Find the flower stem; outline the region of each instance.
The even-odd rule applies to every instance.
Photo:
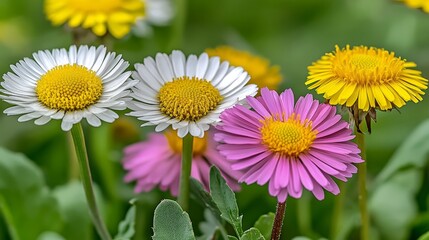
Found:
[[[333,240],[337,239],[337,236],[340,230],[340,227],[343,221],[343,212],[345,200],[346,192],[347,190],[345,182],[341,181],[340,180],[338,185],[340,190],[340,193],[335,197],[334,202],[334,207],[332,220],[331,227],[331,239]]]
[[[111,240],[111,238],[97,208],[92,182],[91,174],[88,159],[84,136],[81,124],[77,123],[72,127],[71,132],[80,169],[81,178],[91,216],[96,229],[102,240]]]
[[[145,239],[145,235],[146,235],[145,231],[144,226],[146,226],[145,211],[144,205],[140,199],[134,203],[136,208],[135,217],[135,233],[133,237],[134,240],[141,240]]]
[[[359,193],[358,197],[361,219],[361,240],[369,240],[369,218],[367,206],[367,193],[366,180],[367,176],[366,156],[365,139],[363,133],[356,132],[356,140],[357,144],[361,151],[361,156],[364,162],[358,164],[358,177]]]
[[[283,222],[284,217],[285,213],[286,205],[286,201],[282,203],[278,201],[277,205],[276,212],[274,221],[271,236],[271,240],[279,240],[280,238]]]
[[[179,187],[179,191],[178,202],[184,211],[188,211],[189,197],[190,180],[192,163],[193,149],[193,137],[190,133],[183,138],[182,153],[181,171]]]

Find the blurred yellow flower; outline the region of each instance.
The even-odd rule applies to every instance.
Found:
[[[429,0],[398,0],[406,5],[411,8],[420,9],[422,9],[424,12],[429,13]]]
[[[416,102],[421,101],[424,94],[422,90],[427,89],[428,80],[421,76],[421,72],[410,68],[416,67],[415,62],[409,62],[399,57],[395,57],[394,52],[389,52],[383,49],[363,46],[356,46],[352,48],[348,44],[345,48],[341,49],[337,46],[335,52],[325,54],[322,58],[308,67],[309,75],[305,84],[309,85],[309,89],[314,89],[333,105],[343,105],[367,112],[372,109],[388,110],[394,108],[400,108],[408,101]]]
[[[130,32],[132,26],[136,23],[137,19],[142,18],[145,14],[145,6],[144,1],[140,0],[58,0],[45,0],[45,12],[49,20],[55,25],[60,25],[67,22],[70,27],[75,28],[80,26],[87,29],[91,29],[94,34],[98,36],[103,36],[108,32],[116,38],[121,38]]]
[[[228,61],[232,66],[241,67],[248,72],[251,78],[249,82],[255,84],[260,88],[267,87],[271,89],[277,89],[279,84],[282,79],[279,66],[270,66],[270,62],[266,59],[256,56],[244,51],[240,51],[235,49],[228,46],[220,46],[213,49],[206,49],[205,52],[211,57],[215,56],[219,56],[222,61]]]

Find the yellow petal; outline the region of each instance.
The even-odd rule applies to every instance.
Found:
[[[393,94],[386,86],[387,85],[382,84],[378,86],[380,87],[380,89],[384,95],[390,102],[394,100],[394,98],[395,98]]]
[[[387,109],[387,102],[385,97],[379,87],[380,86],[375,85],[371,87],[373,93],[378,104],[380,108],[380,109],[385,110]]]
[[[375,99],[372,91],[370,88],[367,88],[367,93],[370,106],[371,107],[376,107],[375,103]]]
[[[125,36],[130,30],[130,26],[127,24],[121,24],[109,23],[108,28],[109,28],[109,32],[116,38],[121,38]]]
[[[392,83],[391,85],[394,90],[400,95],[403,100],[408,101],[412,98],[411,97],[406,90],[405,90],[397,83]]]
[[[96,24],[96,25],[92,27],[92,31],[98,36],[102,36],[106,34],[106,28],[105,24],[101,23],[100,24]]]
[[[346,104],[347,107],[352,107],[350,106],[354,105],[357,100],[359,96],[359,91],[352,91],[352,95],[348,97]]]
[[[369,107],[369,103],[367,93],[367,89],[365,87],[361,87],[359,91],[358,106],[358,108],[364,111],[368,111]]]
[[[356,88],[357,84],[355,83],[349,83],[351,84],[346,84],[342,90],[342,91],[339,97],[342,100],[347,100],[354,92]]]
[[[130,23],[134,22],[135,18],[132,15],[125,12],[116,12],[109,16],[109,22],[116,23],[116,24],[125,23]]]
[[[71,18],[68,23],[70,27],[74,28],[78,26],[83,22],[84,16],[82,13],[78,13],[80,14],[77,14],[71,17]]]

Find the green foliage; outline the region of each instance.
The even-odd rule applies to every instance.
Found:
[[[219,221],[218,219],[219,215],[218,216],[214,216],[212,212],[208,209],[205,209],[204,213],[205,221],[200,223],[199,226],[200,231],[204,234],[196,239],[201,240],[212,240],[217,232],[221,233],[224,239],[227,239],[226,232],[226,231],[223,226]]]
[[[270,212],[270,213],[260,216],[260,218],[255,222],[254,226],[257,230],[258,229],[265,239],[270,239],[271,237],[271,233],[274,221],[275,215],[275,214]]]
[[[246,230],[242,236],[241,236],[240,240],[265,240],[265,239],[261,233],[257,228],[251,228],[247,230]]]
[[[218,207],[221,213],[221,217],[231,224],[234,228],[236,232],[239,237],[243,234],[242,225],[242,216],[239,215],[239,211],[234,192],[230,188],[226,183],[219,171],[215,166],[212,166],[210,170],[210,189],[211,195],[214,201]]]
[[[424,167],[427,163],[427,156],[429,152],[429,121],[425,121],[414,130],[395,153],[376,180],[370,201],[370,207],[373,219],[381,233],[386,239],[397,240],[407,239],[409,232],[409,226],[412,220],[417,216],[418,208],[415,198],[417,193],[421,186]]]
[[[132,205],[134,206],[131,206],[126,215],[124,220],[120,222],[118,229],[118,233],[115,237],[114,239],[117,240],[129,240],[134,236],[135,232],[135,220],[136,210],[136,206]]]
[[[67,239],[63,237],[57,233],[53,232],[45,232],[41,234],[37,239],[38,240],[65,240]]]
[[[193,178],[191,178],[190,184],[190,188],[191,196],[203,205],[203,206],[211,211],[213,216],[214,216],[219,220],[217,221],[221,221],[220,217],[221,213],[218,207],[214,201],[213,200],[212,196],[206,191],[201,183],[197,180]]]
[[[170,200],[163,200],[155,209],[153,226],[154,234],[152,238],[155,240],[169,240],[173,239],[178,240],[190,240],[195,239],[191,222],[188,214],[182,210],[180,206],[177,202]]]
[[[42,232],[49,231],[56,231],[60,229],[62,221],[57,200],[51,194],[45,184],[42,172],[30,161],[24,155],[11,152],[0,147],[0,209],[2,214],[8,225],[9,232],[13,239],[18,240],[36,239]]]
[[[86,200],[82,185],[78,181],[73,181],[65,185],[63,185],[57,188],[53,191],[53,196],[56,198],[59,205],[59,209],[64,222],[63,227],[61,232],[62,236],[66,239],[71,239],[88,240],[92,239],[92,234],[93,234],[91,221],[88,208],[86,204]]]
[[[428,232],[424,234],[417,239],[419,240],[429,240],[429,232]]]

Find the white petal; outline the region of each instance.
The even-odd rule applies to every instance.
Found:
[[[4,113],[8,115],[14,115],[25,114],[33,111],[34,110],[30,109],[24,107],[18,106],[14,106],[9,108],[8,108],[3,111],[3,113]]]
[[[215,84],[213,83],[215,87],[216,87],[220,90],[221,90],[232,84],[240,75],[243,71],[244,70],[240,67],[236,67],[238,68],[234,68],[229,72],[227,74],[218,84]]]
[[[220,62],[220,61],[219,57],[213,57],[211,58],[210,58],[206,73],[205,74],[204,79],[210,81],[212,80],[219,68]]]
[[[194,77],[196,73],[197,59],[198,58],[194,55],[190,55],[187,60],[186,67],[186,76],[190,77]]]
[[[156,64],[160,74],[165,82],[168,82],[174,79],[173,68],[171,64],[170,60],[166,54],[158,53],[156,56]]]
[[[98,71],[104,60],[106,53],[106,48],[103,46],[99,46],[96,51],[96,59],[94,64],[91,69],[92,70],[96,72]]]
[[[197,64],[196,70],[196,74],[195,76],[200,79],[203,79],[208,67],[209,59],[208,55],[206,53],[202,53],[199,58]]]
[[[189,131],[191,135],[197,137],[201,135],[202,129],[199,128],[195,123],[196,122],[190,122],[189,127]]]
[[[70,65],[71,64],[75,64],[77,61],[77,49],[75,45],[71,45],[73,46],[70,46],[68,54],[69,58]]]
[[[43,116],[41,117],[34,121],[36,122],[33,122],[37,125],[43,125],[47,123],[51,120],[51,118],[47,116]]]
[[[187,126],[189,125],[185,126],[181,128],[178,129],[177,133],[180,138],[182,138],[186,136],[188,134],[189,130],[189,126]]]
[[[211,82],[214,86],[218,84],[218,82],[222,80],[227,72],[229,67],[229,63],[224,61],[224,62],[221,63],[218,70],[216,74]]]
[[[73,125],[71,122],[68,122],[63,119],[62,124],[61,122],[61,127],[63,131],[67,131],[71,130],[71,129]]]
[[[185,56],[182,51],[174,50],[170,56],[170,58],[172,63],[175,76],[175,78],[179,78],[184,76],[185,74],[185,64],[186,60]]]
[[[23,122],[31,120],[35,118],[37,118],[41,117],[41,114],[33,112],[34,113],[29,113],[21,116],[18,118],[18,122]]]
[[[155,129],[156,132],[160,132],[164,130],[171,125],[167,123],[161,123],[157,125]]]
[[[98,127],[101,125],[101,122],[99,118],[93,114],[89,113],[90,114],[86,115],[86,119],[89,125],[90,124],[91,126]]]
[[[136,71],[133,75],[134,79],[139,79],[138,78],[136,78],[136,74],[145,82],[137,85],[141,85],[144,84],[144,85],[149,87],[156,91],[157,91],[162,87],[163,83],[162,81],[158,80],[156,76],[153,75],[145,65],[141,64],[135,64],[135,67]]]

